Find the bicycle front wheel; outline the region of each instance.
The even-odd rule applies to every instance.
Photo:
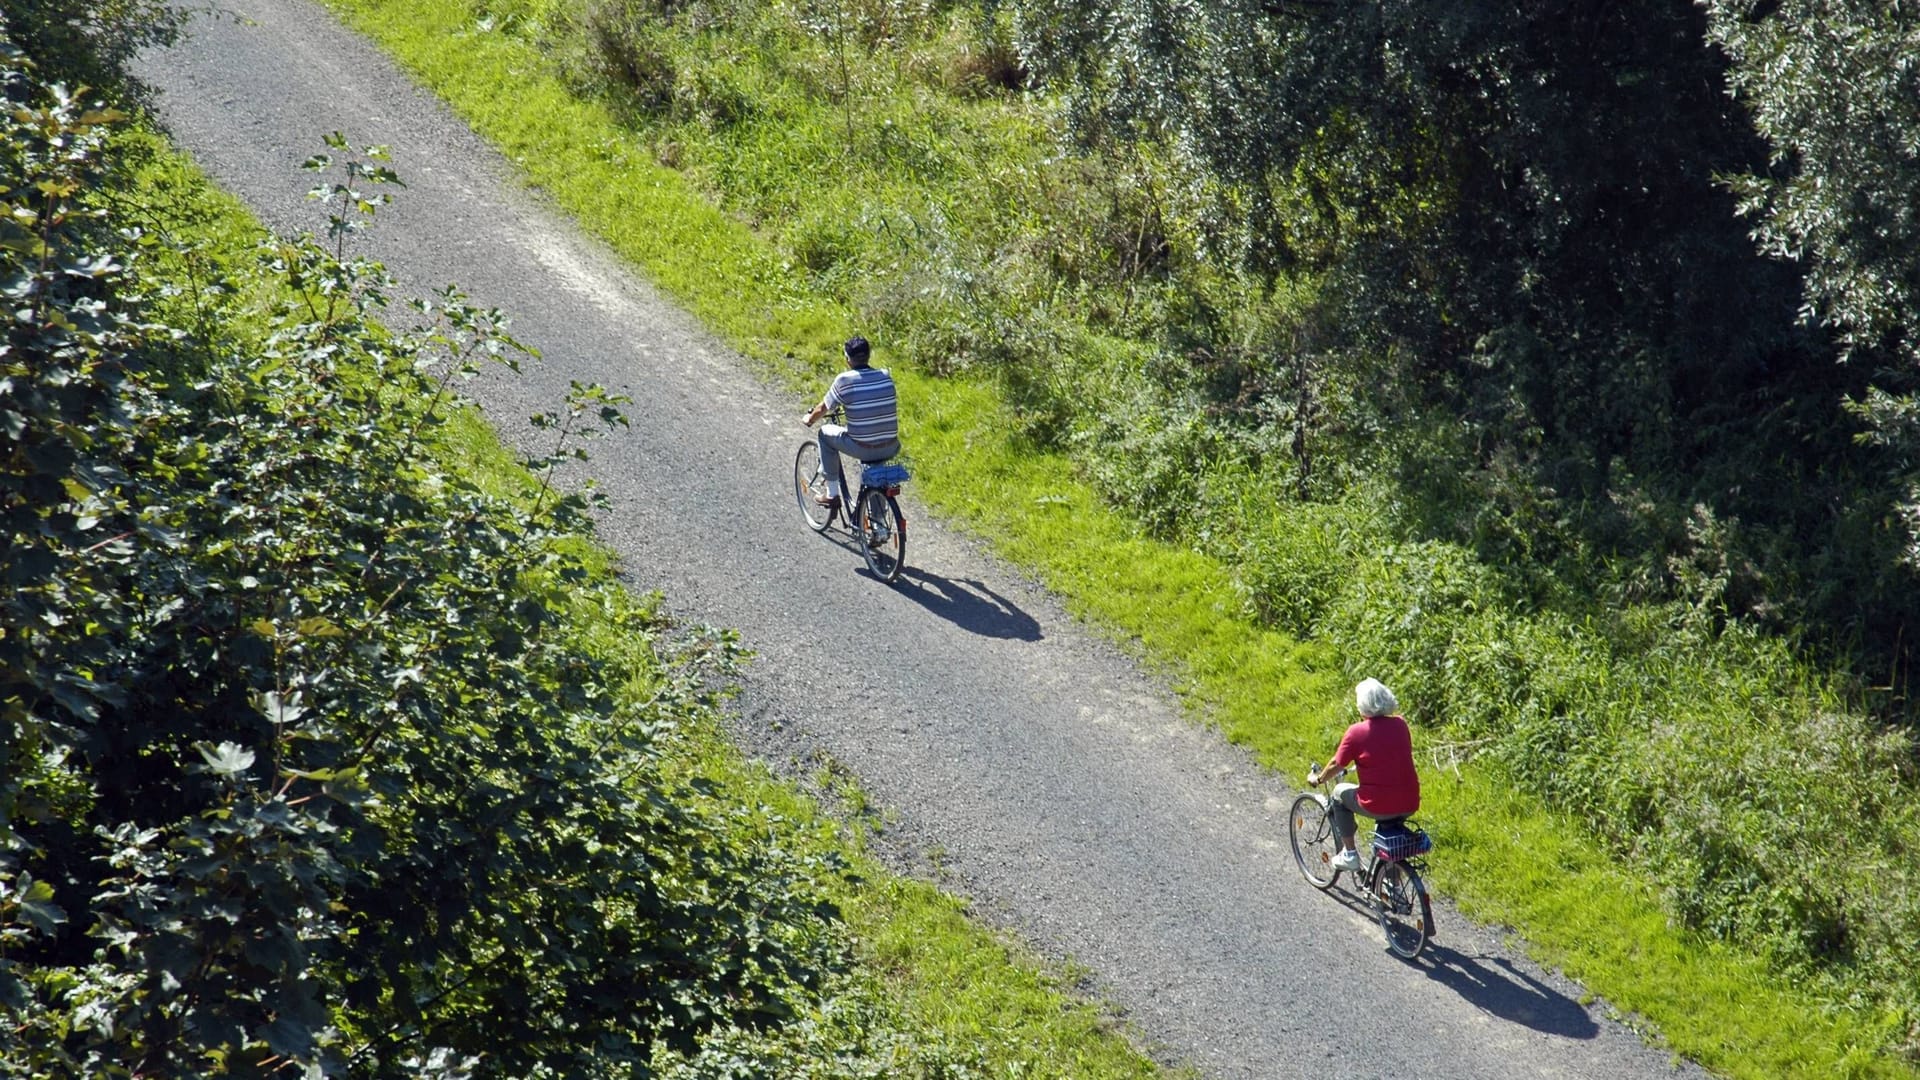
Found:
[[[1412,867],[1402,863],[1383,863],[1376,876],[1373,901],[1378,911],[1380,923],[1390,951],[1406,960],[1417,957],[1429,939],[1431,931],[1431,905],[1423,881]]]
[[[814,497],[827,495],[829,489],[816,440],[808,439],[800,445],[796,454],[794,468],[794,488],[796,501],[810,529],[817,532],[823,531],[831,521],[832,511],[820,506]]]
[[[1293,804],[1289,816],[1289,832],[1296,864],[1307,881],[1316,889],[1325,890],[1335,882],[1341,871],[1331,864],[1338,847],[1324,797],[1310,792],[1299,795]]]
[[[856,529],[868,568],[877,577],[889,583],[896,580],[904,563],[906,543],[906,524],[895,499],[879,489],[866,489],[861,493]]]

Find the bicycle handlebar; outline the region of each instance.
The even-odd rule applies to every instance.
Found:
[[[1330,775],[1321,775],[1318,784],[1327,784],[1336,783],[1345,777],[1352,768],[1351,763]],[[1308,777],[1310,777],[1320,772],[1320,763],[1309,761]]]

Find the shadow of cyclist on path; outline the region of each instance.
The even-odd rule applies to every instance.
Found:
[[[1430,978],[1455,990],[1463,999],[1489,1013],[1551,1035],[1577,1039],[1591,1039],[1598,1035],[1600,1029],[1584,1006],[1515,967],[1508,958],[1496,956],[1469,956],[1431,942],[1415,965],[1425,968]]]
[[[1430,979],[1454,990],[1469,1003],[1496,1017],[1548,1034],[1571,1039],[1597,1038],[1600,1028],[1584,1006],[1516,968],[1508,958],[1494,956],[1469,956],[1441,945],[1436,936],[1410,965],[1425,972]],[[1350,875],[1343,875],[1341,883],[1327,892],[1354,913],[1370,921],[1376,918],[1372,906],[1348,885]]]
[[[977,579],[950,580],[909,565],[903,568],[898,588],[901,594],[914,600],[931,612],[970,632],[983,636],[1031,641],[1040,640],[1043,635],[1036,619]]]

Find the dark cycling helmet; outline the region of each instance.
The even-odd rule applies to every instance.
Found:
[[[846,341],[843,346],[846,357],[849,361],[858,366],[863,366],[868,362],[870,355],[870,344],[864,337],[856,336]]]

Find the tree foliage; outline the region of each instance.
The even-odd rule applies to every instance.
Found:
[[[1334,453],[1369,456],[1397,479],[1415,526],[1513,567],[1549,568],[1529,589],[1538,603],[1562,586],[1595,591],[1611,580],[1656,598],[1685,588],[1668,560],[1711,556],[1740,566],[1723,598],[1729,612],[1804,631],[1843,654],[1864,646],[1875,670],[1892,660],[1873,643],[1905,640],[1914,581],[1896,565],[1900,539],[1881,525],[1900,495],[1900,472],[1883,447],[1861,443],[1845,402],[1878,400],[1871,367],[1837,364],[1824,328],[1799,322],[1800,270],[1756,252],[1723,177],[1767,173],[1770,149],[1729,94],[1726,58],[1706,45],[1708,14],[1684,0],[1550,4],[1112,0],[1092,5],[1008,0],[1033,67],[1076,98],[1077,130],[1095,145],[1138,140],[1167,147],[1209,207],[1201,217],[1210,253],[1275,282],[1304,277],[1320,282],[1307,348],[1340,357],[1338,382],[1357,386],[1357,407],[1385,424]],[[1298,335],[1274,334],[1269,355],[1246,367],[1247,388],[1285,400]],[[1715,553],[1692,551],[1696,507],[1713,517],[1727,546]]]
[[[1739,174],[1732,182],[1762,250],[1803,268],[1806,318],[1832,328],[1847,359],[1883,367],[1876,387],[1855,403],[1882,441],[1896,451],[1907,482],[1908,560],[1920,566],[1920,403],[1913,390],[1920,381],[1920,11],[1910,4],[1851,0],[1793,0],[1764,4],[1749,0],[1708,0],[1710,36],[1731,57],[1730,85],[1773,150],[1766,169]]]
[[[688,637],[679,662],[655,664],[664,624],[591,580],[580,543],[593,495],[544,485],[511,499],[485,493],[431,452],[463,374],[524,355],[496,311],[477,308],[452,289],[418,305],[413,329],[388,329],[384,271],[343,254],[346,236],[376,210],[390,170],[339,138],[312,163],[331,211],[327,243],[310,236],[263,242],[258,265],[287,289],[262,335],[189,330],[231,321],[166,318],[207,291],[165,302],[140,257],[164,241],[105,213],[113,113],[59,86],[41,87],[14,55],[5,76],[17,109],[0,126],[0,271],[11,313],[0,368],[0,514],[7,538],[0,580],[0,1075],[644,1076],[662,1050],[693,1051],[707,1032],[773,1025],[843,960],[810,864],[756,839],[760,829],[656,768],[658,735],[703,708],[732,648],[724,636]],[[583,386],[545,421],[550,452],[528,463],[545,477],[596,423],[619,423],[617,398]],[[589,646],[566,632],[568,604],[591,601],[614,613],[631,647]]]
[[[0,13],[5,15],[13,42],[36,61],[45,80],[70,85],[87,85],[124,95],[138,87],[127,75],[128,64],[141,49],[169,44],[177,39],[191,14],[189,7],[160,0],[0,0]]]

